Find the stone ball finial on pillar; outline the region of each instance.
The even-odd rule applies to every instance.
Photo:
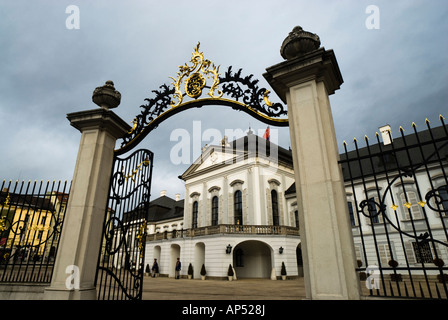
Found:
[[[321,43],[318,35],[304,30],[299,26],[293,27],[293,29],[285,39],[282,44],[280,51],[281,55],[284,59],[288,60],[302,56],[305,54],[313,51],[319,49]]]
[[[92,101],[100,107],[107,110],[109,109],[116,108],[120,104],[121,100],[121,93],[115,90],[113,81],[107,80],[104,86],[98,87],[94,90],[92,97]]]

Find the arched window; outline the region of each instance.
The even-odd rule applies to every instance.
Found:
[[[218,202],[218,197],[216,196],[215,195],[212,199],[212,220],[211,222],[213,226],[216,225],[218,225],[218,211],[219,207]]]
[[[197,228],[198,226],[198,203],[196,200],[193,204],[193,209],[192,224],[192,228]]]
[[[272,211],[273,224],[274,226],[278,226],[279,225],[279,221],[278,202],[278,198],[276,190],[272,190],[271,193]]]
[[[234,223],[242,225],[243,224],[242,197],[242,192],[239,190],[237,190],[234,194]]]

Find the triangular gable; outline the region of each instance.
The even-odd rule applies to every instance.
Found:
[[[219,147],[212,147],[207,150],[198,158],[196,163],[199,165],[195,171],[199,171],[218,164],[227,163],[234,163],[234,160],[237,155],[231,150],[223,150]]]
[[[180,178],[185,180],[186,177],[197,173],[204,172],[233,164],[245,155],[245,151],[236,150],[231,147],[225,147],[212,145],[205,148],[202,153],[194,162],[180,177]]]
[[[221,146],[213,145],[204,148],[201,155],[196,160],[179,178],[185,180],[193,175],[204,173],[230,165],[248,157],[253,156],[261,157],[269,159],[270,155],[274,155],[274,160],[281,162],[285,165],[292,167],[292,160],[291,151],[285,149],[269,141],[251,133],[231,142],[222,141],[225,143]]]

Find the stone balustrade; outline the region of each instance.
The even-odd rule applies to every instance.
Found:
[[[168,231],[163,233],[147,234],[147,241],[153,241],[176,238],[187,238],[210,235],[223,234],[237,234],[260,235],[284,235],[299,236],[299,228],[287,226],[259,225],[244,225],[222,224],[221,225],[201,227],[192,229]]]

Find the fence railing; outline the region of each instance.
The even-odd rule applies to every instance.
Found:
[[[375,145],[365,136],[365,146],[361,148],[354,139],[355,150],[348,152],[346,143],[344,143],[345,152],[340,161],[345,179],[348,204],[358,262],[360,278],[365,282],[364,290],[370,295],[390,297],[437,298],[447,299],[448,295],[448,169],[448,128],[440,116],[441,126],[432,129],[429,121],[425,121],[426,129],[417,132],[416,124],[412,125],[414,131],[406,135],[404,129],[400,127],[400,137],[393,138],[389,129],[381,142],[377,133]]]
[[[260,225],[244,225],[222,224],[220,225],[203,227],[183,230],[175,230],[167,232],[151,234],[147,235],[147,241],[152,241],[176,238],[185,238],[221,234],[229,234],[268,235],[286,235],[299,236],[299,228],[286,226]]]
[[[17,283],[50,283],[54,264],[68,200],[70,184],[66,182],[43,182],[3,181],[0,191],[0,282]]]

